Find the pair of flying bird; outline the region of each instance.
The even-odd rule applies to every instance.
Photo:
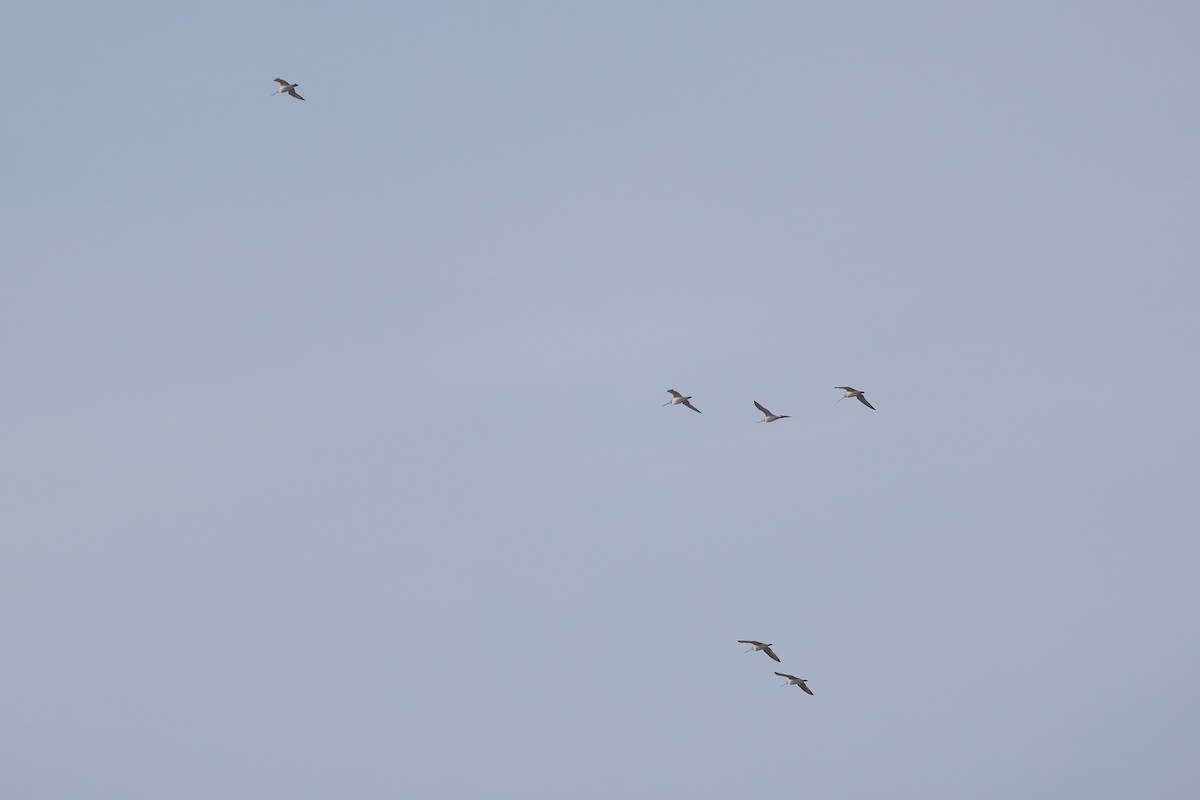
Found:
[[[698,413],[703,413],[691,403],[691,396],[684,396],[675,389],[667,389],[672,398],[663,406],[672,405],[683,405]],[[839,401],[853,396],[869,408],[875,410],[874,406],[866,400],[864,392],[847,386],[836,387],[845,392]],[[765,416],[758,422],[773,422],[781,419],[790,418],[790,415],[775,415],[764,406],[755,400],[754,405]]]
[[[738,640],[739,643],[750,644],[751,648],[744,652],[750,652],[761,651],[777,662],[781,663],[781,659],[776,655],[772,649],[772,644],[759,642],[754,640]],[[806,680],[789,674],[776,671],[775,675],[786,678],[786,682],[780,686],[796,685],[809,695],[814,694],[807,685]]]

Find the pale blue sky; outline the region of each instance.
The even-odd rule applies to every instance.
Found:
[[[17,2],[5,13],[0,338],[5,390],[0,395],[0,795],[16,798],[798,798],[1193,798],[1200,795],[1200,593],[1197,524],[1200,256],[1200,7],[1192,3],[682,3],[202,4]],[[661,406],[671,386],[693,396],[703,415]],[[841,383],[863,388],[879,411],[837,400]],[[775,643],[782,666],[735,643],[748,637]],[[307,103],[270,95],[277,75],[298,83]],[[774,668],[808,678],[816,696],[780,686]],[[757,426],[753,399],[793,419]]]

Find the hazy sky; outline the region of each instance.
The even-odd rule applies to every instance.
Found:
[[[5,8],[0,125],[0,364],[0,795],[23,799],[400,798],[1194,798],[1200,795],[1200,539],[1197,534],[1200,368],[1200,7],[1194,3],[729,3],[28,3]],[[277,75],[298,83],[307,102],[271,95]],[[866,390],[877,411],[838,398],[843,383]],[[815,696],[779,684],[774,668],[807,678]],[[704,412],[660,407],[677,387]],[[735,641],[773,641],[781,666]],[[792,419],[759,426],[753,399]]]

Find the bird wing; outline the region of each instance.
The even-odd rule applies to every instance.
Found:
[[[280,78],[275,78],[274,81],[282,85],[286,86],[290,85],[289,82],[284,79]]]
[[[676,398],[682,397],[681,393],[676,390],[672,389],[668,389],[669,394]]]
[[[815,696],[813,692],[809,689],[805,682],[802,682],[798,684],[802,690],[812,696]]]
[[[757,646],[762,644],[757,641],[751,640],[738,640],[738,643],[746,643],[751,644]]]
[[[295,98],[302,100],[306,100],[296,92],[295,89],[289,89],[288,93]]]
[[[784,677],[791,680],[799,680],[795,676],[788,674],[779,672],[775,672],[776,676]]]
[[[781,659],[776,655],[770,647],[765,647],[764,651],[769,657],[776,661],[781,663]]]
[[[690,401],[685,399],[683,402],[683,405],[698,413],[703,413],[700,410],[691,404]]]
[[[866,399],[864,395],[860,393],[857,396],[861,403],[862,403],[872,410],[875,410],[874,406],[871,405]]]
[[[858,391],[851,387],[845,386],[838,386],[837,389],[841,389],[845,391],[849,391],[853,392]]]
[[[771,416],[771,412],[762,405],[758,401],[754,401],[754,405],[755,405],[757,409],[766,415]]]

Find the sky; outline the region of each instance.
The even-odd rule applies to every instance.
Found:
[[[1180,2],[861,2],[17,3],[5,10],[0,211],[0,717],[0,794],[23,798],[729,798],[1193,798],[1200,795],[1198,416],[1186,410],[1200,391],[1200,161],[1200,5]],[[670,387],[691,396],[702,414],[663,405]],[[877,411],[838,398],[841,384],[864,389]],[[276,76],[298,83],[305,102],[272,94]],[[771,674],[776,669],[808,679],[811,697]],[[773,642],[780,665],[736,642]],[[792,418],[761,425],[753,400]]]

